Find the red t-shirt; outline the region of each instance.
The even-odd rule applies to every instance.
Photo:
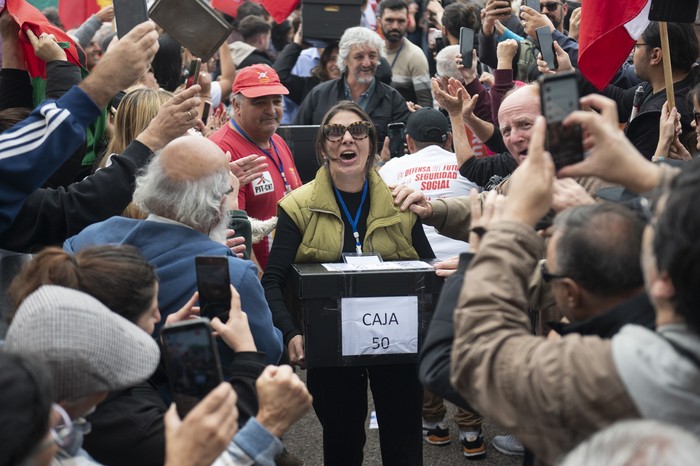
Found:
[[[268,219],[276,215],[277,209],[277,202],[286,194],[284,182],[279,168],[281,159],[286,179],[292,190],[300,187],[302,183],[297,171],[291,152],[282,138],[275,133],[272,137],[273,147],[268,151],[273,160],[257,145],[249,141],[235,130],[230,123],[223,126],[208,138],[214,142],[224,151],[230,152],[232,161],[253,154],[267,156],[268,169],[257,179],[240,189],[238,200],[240,209],[245,210],[250,217],[262,220]],[[273,239],[269,235],[253,247],[256,257],[261,267],[265,269]]]

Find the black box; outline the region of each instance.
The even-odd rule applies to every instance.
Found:
[[[294,264],[289,284],[292,292],[290,309],[304,332],[306,367],[325,367],[412,363],[417,362],[424,334],[429,323],[444,280],[436,276],[434,269],[337,272],[327,270],[320,264]],[[399,301],[391,297],[402,297],[406,300],[415,299],[417,303],[417,346],[416,353],[343,355],[341,316],[341,303],[344,298],[372,298],[385,297],[388,303]],[[377,308],[367,309],[363,318],[368,323],[379,316],[378,331],[382,331],[382,324],[392,324],[392,318]],[[390,343],[388,338],[378,338],[373,342],[369,339],[361,343],[368,346],[383,346],[386,339],[387,349]],[[413,311],[405,310],[396,313],[395,317],[405,325],[404,312],[410,315]]]
[[[302,27],[304,38],[322,39],[334,41],[339,39],[347,28],[356,26],[360,26],[362,12],[360,8],[362,4],[362,0],[303,0],[302,5]]]

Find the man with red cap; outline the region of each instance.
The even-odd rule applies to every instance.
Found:
[[[280,124],[283,111],[283,95],[290,93],[281,83],[279,77],[273,68],[266,65],[258,64],[240,69],[233,84],[233,115],[229,123],[211,135],[210,139],[230,154],[233,161],[252,154],[257,154],[266,158],[268,168],[255,180],[239,190],[239,208],[247,211],[249,216],[261,220],[266,220],[276,215],[277,203],[284,195],[302,184],[290,150],[282,138],[275,133]],[[272,237],[268,236],[253,246],[255,256],[261,268],[265,268],[272,241]]]

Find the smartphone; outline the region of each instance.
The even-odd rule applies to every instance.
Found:
[[[146,0],[114,0],[113,3],[118,38],[122,38],[136,26],[141,23],[146,22],[149,18]]]
[[[555,52],[554,50],[552,34],[548,26],[543,26],[536,29],[536,34],[543,60],[546,62],[550,70],[556,70],[558,65]]]
[[[201,58],[197,58],[191,61],[190,63],[187,81],[186,82],[186,88],[189,88],[194,85],[197,84],[199,76],[201,65]]]
[[[228,260],[226,256],[196,256],[195,261],[200,309],[201,315],[212,319],[217,316],[223,322],[228,321],[228,313],[230,309],[231,295],[230,287],[229,266]]]
[[[391,158],[404,156],[404,145],[405,139],[404,135],[405,127],[405,123],[391,123],[387,125],[389,140],[389,147]]]
[[[539,0],[525,0],[524,5],[529,7],[533,9],[537,12],[540,13],[542,8],[540,4]]]
[[[171,392],[181,419],[203,398],[223,381],[222,371],[218,353],[214,338],[212,334],[209,319],[202,318],[180,322],[166,326],[162,329],[161,336],[164,356]]]
[[[201,118],[203,123],[206,125],[209,116],[211,111],[211,105],[212,105],[211,101],[205,101],[204,103],[203,110]]]
[[[581,129],[579,125],[563,126],[562,122],[570,113],[580,109],[577,77],[574,72],[550,75],[544,75],[539,78],[541,103],[542,112],[547,122],[547,131],[546,148],[551,154],[557,170],[565,166],[583,161],[583,150]]]
[[[460,30],[459,47],[460,45],[460,53],[462,57],[462,65],[469,70],[472,66],[472,51],[474,47],[474,31],[471,29],[463,26]]]

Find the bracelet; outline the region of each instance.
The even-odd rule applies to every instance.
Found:
[[[470,229],[470,233],[471,232],[475,234],[480,238],[483,238],[487,231],[486,228],[485,228],[481,226],[475,226]]]

